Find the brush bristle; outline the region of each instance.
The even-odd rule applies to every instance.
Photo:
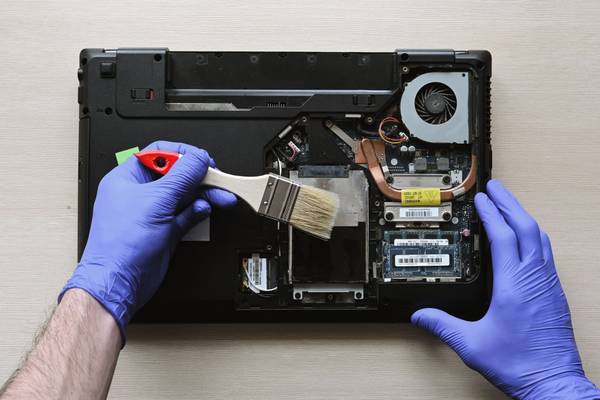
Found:
[[[310,186],[301,186],[292,211],[289,223],[296,228],[302,230],[327,241],[330,237],[339,207],[339,199],[336,193],[317,188]]]

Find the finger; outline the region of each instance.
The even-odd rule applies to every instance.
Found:
[[[191,228],[204,219],[209,216],[212,210],[211,206],[206,200],[202,199],[198,199],[193,202],[176,216],[175,219],[176,223],[181,231],[182,235],[188,232]]]
[[[499,211],[485,193],[478,193],[475,197],[475,205],[479,216],[484,226],[490,245],[492,254],[494,273],[495,277],[501,276],[503,271],[509,267],[520,263],[517,240],[515,233],[507,223]]]
[[[214,206],[221,208],[228,208],[234,206],[237,202],[237,197],[232,193],[222,189],[214,188],[204,188],[204,197]],[[217,169],[216,164],[213,158],[211,156],[210,161],[210,167]]]
[[[202,182],[210,164],[210,157],[206,151],[187,144],[160,141],[154,143],[149,146],[161,150],[176,152],[183,155],[173,166],[167,174],[156,182],[156,184],[165,187],[172,192],[173,196],[179,201],[184,200],[187,196],[188,202],[191,194],[198,195]]]
[[[445,312],[434,308],[425,308],[419,310],[412,314],[411,319],[412,323],[428,331],[447,344],[460,355],[464,347],[464,334],[467,322],[452,316]]]
[[[541,234],[541,239],[543,254],[544,259],[547,265],[552,266],[550,267],[555,268],[554,259],[551,242],[549,237],[546,232],[542,231],[541,230],[540,236]]]
[[[221,208],[228,208],[234,206],[237,202],[237,198],[235,195],[228,191],[216,188],[205,188],[203,198],[207,200],[211,205]]]
[[[520,258],[522,261],[543,260],[540,231],[537,223],[524,209],[513,195],[497,180],[490,180],[487,185],[487,191],[488,195],[501,213],[508,224],[516,234],[520,253]]]

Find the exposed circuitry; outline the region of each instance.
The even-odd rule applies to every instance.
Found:
[[[476,277],[479,269],[477,224],[474,206],[475,156],[476,139],[468,131],[468,108],[465,104],[470,75],[465,72],[443,73],[416,75],[406,89],[421,82],[422,89],[411,88],[414,99],[410,105],[404,99],[405,93],[400,93],[400,100],[383,114],[363,115],[301,115],[285,126],[265,151],[266,169],[291,177],[300,183],[318,186],[337,192],[341,200],[341,210],[330,242],[326,243],[288,229],[280,229],[279,236],[282,269],[287,271],[284,281],[293,289],[294,300],[313,303],[336,303],[359,302],[364,299],[363,289],[371,282],[382,284],[421,282],[431,283],[468,282]],[[412,118],[425,118],[425,124],[412,120],[407,124],[402,115],[402,110]],[[412,105],[414,113],[407,112]]]

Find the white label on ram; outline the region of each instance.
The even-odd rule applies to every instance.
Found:
[[[399,209],[400,214],[400,218],[422,218],[439,217],[439,207],[403,207]]]
[[[449,245],[448,239],[394,239],[393,246],[423,246],[428,245],[441,246],[445,246]]]
[[[395,267],[408,267],[431,266],[450,266],[450,256],[447,254],[429,254],[425,255],[395,255]]]
[[[267,259],[258,257],[253,254],[253,257],[248,259],[247,269],[248,273],[248,277],[253,285],[262,290],[266,290],[267,280]]]

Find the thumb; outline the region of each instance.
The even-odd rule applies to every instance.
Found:
[[[466,321],[454,317],[443,311],[432,308],[425,308],[419,310],[412,314],[411,319],[412,323],[428,331],[450,346],[459,354],[463,346]]]

